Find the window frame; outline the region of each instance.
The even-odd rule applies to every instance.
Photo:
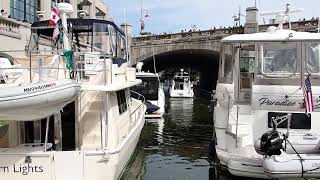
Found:
[[[125,90],[118,90],[120,91],[116,91],[117,99],[118,108],[120,116],[122,114],[128,110],[128,104],[126,96],[126,94]]]

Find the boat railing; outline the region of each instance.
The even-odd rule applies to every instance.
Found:
[[[112,71],[112,64],[113,66],[112,58],[110,54],[94,53],[81,52],[77,52],[74,56],[74,61],[75,67],[74,65],[75,79],[80,83],[87,84],[91,86],[105,86],[112,83],[112,73],[116,73]],[[91,80],[90,77],[94,77],[94,80]]]
[[[235,144],[237,149],[238,145],[238,128],[239,124],[238,120],[239,116],[239,107],[237,103],[235,101],[233,97],[231,97],[231,96],[227,89],[226,88],[226,93],[228,97],[228,106],[227,104],[228,109],[227,114],[228,112],[227,117],[227,123],[229,127],[230,119],[230,115],[236,122],[236,130],[235,134],[236,136],[235,138],[236,142]],[[232,115],[234,114],[229,112],[232,111],[233,104],[234,105],[236,105],[236,117],[235,117]],[[229,129],[228,127],[227,129]]]
[[[14,58],[9,54],[18,53],[24,53],[24,50],[11,50],[9,51],[0,51],[1,54],[7,54],[7,57],[0,57],[0,80],[2,84],[6,84],[23,83],[27,82],[29,83],[49,81],[61,79],[71,78],[70,73],[71,71],[68,70],[65,65],[65,61],[62,55],[57,52],[54,56],[52,51],[45,50],[41,53],[38,51],[29,51],[28,56],[22,55]]]
[[[27,54],[25,50],[11,50],[9,51],[0,51],[0,53],[8,54],[8,58],[0,58],[0,82],[4,84],[24,83],[28,82],[29,83],[49,81],[64,79],[74,79],[79,83],[94,86],[105,86],[112,83],[113,79],[116,83],[119,82],[111,77],[119,77],[119,75],[125,75],[121,77],[126,77],[126,68],[120,65],[127,61],[120,59],[115,60],[110,54],[105,54],[98,52],[75,52],[70,62],[67,59],[61,51],[49,50],[30,50]],[[9,55],[19,52],[22,55],[14,58]],[[118,63],[117,65],[113,63]]]
[[[132,122],[133,121],[135,122],[132,124],[136,124],[137,120],[144,114],[144,106],[143,106],[145,103],[145,97],[139,93],[134,91],[130,90],[130,97],[132,97],[140,101],[141,101],[141,102],[137,108],[133,110],[130,114],[130,118]]]

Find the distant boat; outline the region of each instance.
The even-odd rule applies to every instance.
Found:
[[[191,82],[190,81],[190,75],[186,72],[183,71],[183,69],[181,69],[181,72],[175,75],[173,79],[170,91],[170,97],[175,98],[181,97],[182,98],[192,98],[194,97],[193,86]]]

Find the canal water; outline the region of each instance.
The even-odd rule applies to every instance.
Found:
[[[200,98],[189,99],[185,98],[179,98],[175,99],[167,99],[166,104],[167,113],[162,119],[156,120],[147,120],[142,132],[137,148],[133,157],[121,179],[124,180],[203,180],[214,179],[213,170],[208,161],[208,150],[209,142],[212,138],[213,128],[212,114],[208,113],[208,100]],[[226,176],[221,179],[229,179]]]

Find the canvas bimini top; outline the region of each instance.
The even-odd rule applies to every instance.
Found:
[[[88,28],[93,27],[94,24],[102,24],[109,25],[113,27],[117,30],[117,32],[124,36],[125,34],[114,22],[105,20],[95,19],[88,19],[74,18],[70,18],[66,20],[69,28],[75,29],[80,32],[88,32]],[[31,29],[33,30],[37,30],[39,34],[48,35],[48,36],[52,36],[53,31],[55,27],[49,24],[49,20],[44,20],[46,21],[39,21],[35,22],[31,25]],[[95,28],[94,32],[101,31],[105,31],[105,29],[101,28]],[[58,21],[59,26],[61,26],[61,20]]]
[[[320,33],[301,32],[293,31],[295,30],[283,29],[277,29],[276,27],[272,26],[268,28],[267,32],[254,33],[250,34],[237,34],[226,37],[221,40],[221,42],[226,43],[235,43],[254,42],[288,42],[309,41],[320,41]]]

